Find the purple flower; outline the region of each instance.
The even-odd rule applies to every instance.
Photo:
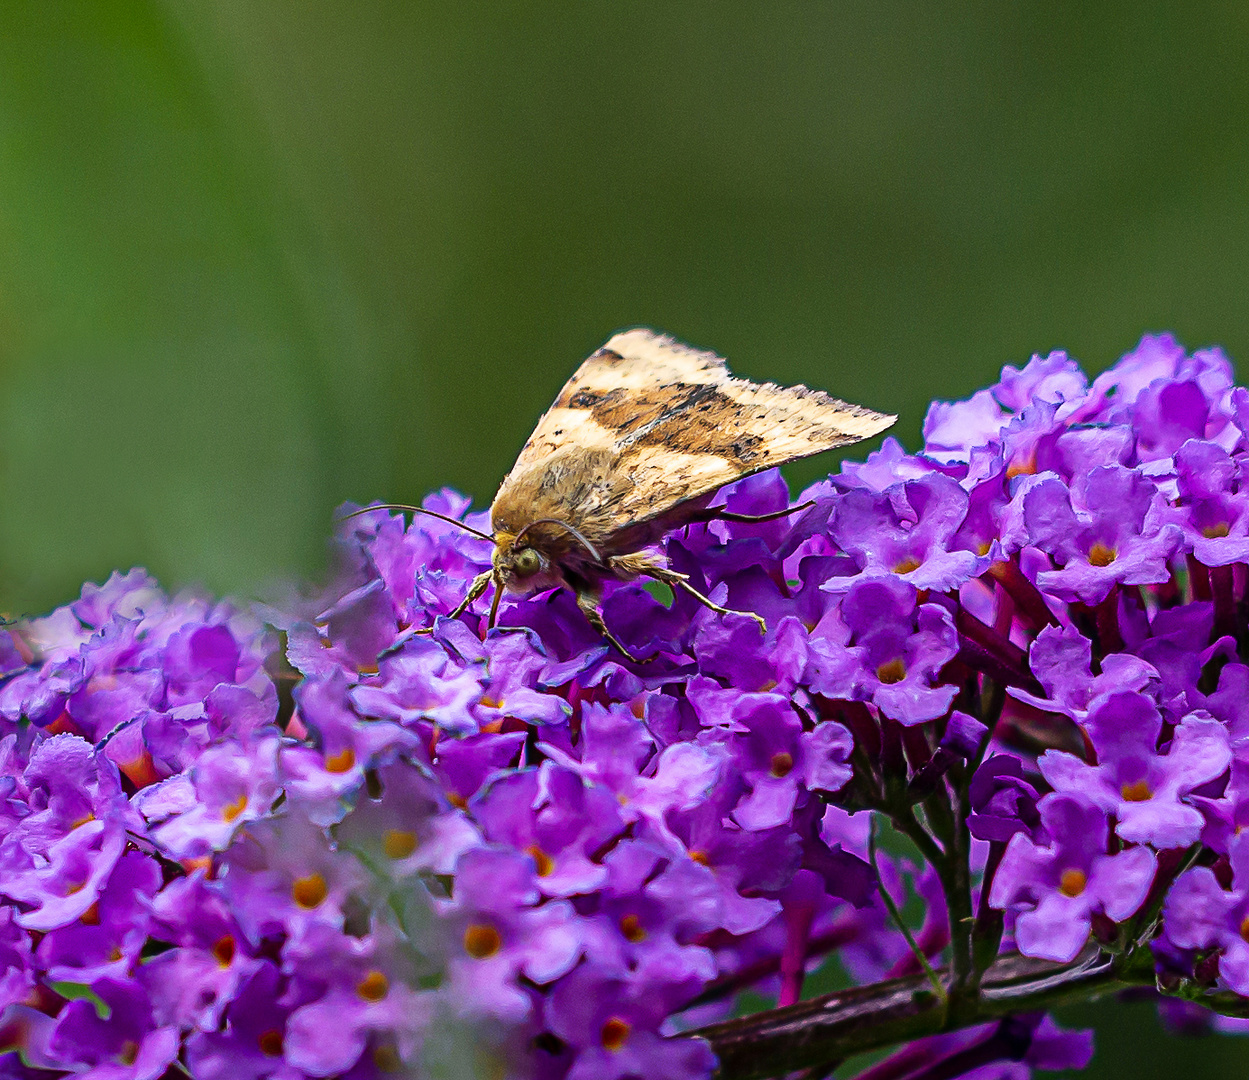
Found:
[[[1111,464],[1074,478],[1070,487],[1053,475],[1040,477],[1021,494],[1023,535],[1019,541],[1031,544],[1050,555],[1060,568],[1039,573],[1036,585],[1061,599],[1095,604],[1101,602],[1115,585],[1157,584],[1170,578],[1169,560],[1179,548],[1182,539],[1178,528],[1166,520],[1163,500],[1154,485],[1139,472]]]
[[[224,1028],[195,1034],[187,1040],[187,1062],[192,1075],[211,1080],[300,1080],[307,1074],[284,1061],[286,1023],[292,1006],[280,1002],[281,976],[273,963],[265,962],[260,964],[230,1005]]]
[[[1186,871],[1171,888],[1164,907],[1165,940],[1181,949],[1191,950],[1220,949],[1218,971],[1224,982],[1237,993],[1249,995],[1249,895],[1245,892],[1249,881],[1249,834],[1241,834],[1231,841],[1229,852],[1231,889],[1225,889],[1211,868],[1200,866]]]
[[[1100,673],[1092,673],[1092,643],[1073,625],[1063,627],[1047,626],[1038,633],[1031,647],[1029,657],[1031,670],[1047,692],[1043,697],[1012,687],[1009,692],[1014,697],[1044,710],[1063,713],[1078,723],[1084,723],[1091,703],[1105,694],[1117,691],[1152,692],[1161,680],[1160,674],[1148,663],[1132,655],[1113,653],[1100,658]]]
[[[1105,854],[1109,830],[1103,810],[1076,795],[1053,793],[1038,803],[1042,827],[1050,840],[1040,844],[1024,832],[1014,834],[992,881],[989,904],[1016,913],[1015,936],[1020,951],[1026,955],[1067,962],[1076,956],[1088,938],[1094,913],[1103,913],[1115,922],[1125,920],[1140,907],[1153,879],[1157,857],[1146,847],[1134,847],[1114,855]]]
[[[683,951],[653,951],[646,954],[635,969],[618,968],[588,961],[559,983],[550,997],[545,1016],[552,1031],[578,1051],[576,1062],[568,1074],[569,1080],[615,1080],[638,1076],[653,1077],[659,1080],[700,1080],[711,1075],[716,1060],[709,1047],[699,1040],[664,1041],[659,1029],[673,1008],[690,998],[710,972],[692,970]]]
[[[849,490],[837,503],[830,526],[830,536],[843,551],[855,558],[864,574],[894,573],[917,588],[945,592],[984,571],[987,564],[977,553],[953,547],[951,540],[966,518],[969,498],[957,482],[938,473],[898,485],[878,495],[862,490]]]
[[[333,1076],[354,1065],[372,1039],[391,1048],[399,1060],[410,1057],[419,1040],[419,1032],[431,1021],[431,995],[408,984],[419,975],[399,949],[396,932],[383,922],[364,935],[343,935],[320,923],[287,957],[293,964],[301,1002],[287,1018],[283,1043],[283,1058],[311,1076]]]
[[[1039,795],[1036,784],[1026,779],[1020,759],[1006,754],[996,754],[984,761],[975,774],[970,789],[972,812],[968,820],[971,834],[979,839],[1004,843],[1017,833],[1025,833],[1035,840],[1039,837],[1040,817],[1037,807]]]
[[[469,734],[480,729],[471,708],[481,700],[486,676],[483,663],[463,661],[449,654],[441,644],[428,638],[414,637],[405,642],[399,649],[380,660],[378,676],[353,688],[350,698],[359,716],[390,719],[406,726],[426,719],[452,733]]]
[[[173,1062],[178,1052],[178,1032],[174,1027],[156,1027],[148,995],[135,983],[110,977],[95,980],[92,989],[107,1009],[107,1019],[101,1016],[92,1002],[82,999],[69,1002],[58,1016],[49,1041],[49,1050],[54,1057],[67,1064],[95,1066],[89,1074],[104,1080],[157,1080]]]
[[[957,653],[957,635],[947,609],[937,604],[920,604],[914,587],[892,576],[859,580],[846,593],[840,606],[846,634],[834,637],[813,637],[806,681],[811,690],[827,697],[869,700],[886,716],[909,725],[935,719],[947,713],[958,687],[939,684],[942,669]]]
[[[1204,821],[1199,810],[1183,801],[1185,795],[1224,772],[1232,759],[1224,726],[1208,716],[1193,715],[1185,718],[1176,728],[1165,755],[1156,748],[1163,720],[1155,705],[1143,695],[1123,692],[1106,695],[1089,713],[1085,724],[1099,763],[1092,766],[1063,751],[1049,750],[1038,761],[1043,777],[1056,791],[1080,794],[1117,818],[1117,834],[1131,843],[1149,843],[1160,849],[1188,845],[1198,838]]]
[[[43,741],[33,752],[22,778],[30,810],[0,842],[0,894],[24,906],[16,921],[27,929],[46,931],[66,925],[82,916],[99,898],[110,875],[125,850],[127,829],[138,827],[137,817],[126,802],[115,767],[82,740],[66,734]]]
[[[605,881],[607,871],[598,859],[599,852],[623,831],[624,823],[618,801],[607,787],[585,785],[580,775],[545,761],[539,768],[511,773],[492,782],[469,806],[487,841],[506,844],[527,854],[534,860],[537,887],[546,896],[565,896],[593,892]]]
[[[502,847],[472,849],[462,856],[456,868],[456,893],[446,907],[448,931],[452,938],[448,972],[453,1000],[463,1014],[516,1022],[526,1019],[532,1007],[531,995],[519,984],[521,975],[541,986],[569,972],[583,951],[585,931],[567,900],[542,903],[536,880],[537,870],[533,858]]]

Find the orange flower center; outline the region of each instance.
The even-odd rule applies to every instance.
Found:
[[[535,845],[531,845],[524,850],[534,859],[538,876],[543,877],[547,876],[554,870],[554,862],[550,855],[545,852],[539,847]]]
[[[313,909],[323,902],[328,894],[327,884],[323,876],[317,872],[294,881],[292,888],[292,897],[299,906],[306,909]]]
[[[1147,781],[1143,779],[1129,783],[1124,783],[1121,788],[1121,797],[1128,802],[1140,802],[1147,801],[1152,798],[1152,792]]]
[[[247,808],[248,802],[248,795],[244,792],[235,800],[223,806],[221,810],[221,814],[222,820],[228,823],[232,822]]]
[[[1087,884],[1087,875],[1081,870],[1073,868],[1064,870],[1060,878],[1060,891],[1065,895],[1072,898],[1077,897],[1082,894]]]
[[[790,753],[782,751],[777,753],[772,756],[770,764],[770,771],[772,776],[778,778],[785,777],[792,770],[794,763],[793,757]]]
[[[334,774],[340,774],[348,772],[355,764],[355,757],[354,750],[349,746],[344,748],[339,753],[325,758],[325,767],[327,772]]]
[[[464,947],[466,952],[475,959],[485,959],[497,953],[502,945],[501,938],[496,928],[488,924],[470,924],[464,933]]]
[[[1008,480],[1020,475],[1031,475],[1036,473],[1037,468],[1036,451],[1034,449],[1011,461],[1007,469],[1006,475]]]
[[[646,939],[647,935],[636,914],[630,913],[622,917],[620,921],[620,928],[623,935],[627,940],[633,943],[638,943]]]
[[[382,972],[375,970],[370,970],[356,986],[356,993],[363,1001],[374,1002],[382,1000],[387,994],[389,986],[388,979]]]
[[[601,1044],[607,1050],[615,1052],[621,1049],[627,1040],[631,1030],[631,1024],[617,1017],[612,1017],[605,1022],[601,1031]]]
[[[235,955],[235,941],[232,935],[227,934],[218,939],[212,947],[212,954],[220,967],[225,968],[229,967]]]

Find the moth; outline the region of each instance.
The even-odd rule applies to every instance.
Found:
[[[871,437],[894,424],[895,418],[802,386],[786,387],[732,377],[720,355],[690,347],[650,329],[636,328],[617,334],[581,364],[539,422],[489,507],[493,533],[480,533],[453,519],[445,519],[495,543],[491,567],[475,578],[451,618],[460,617],[493,583],[495,590],[486,626],[494,627],[502,595],[568,587],[593,628],[625,657],[632,655],[605,625],[600,608],[604,583],[650,578],[685,592],[717,613],[730,614],[665,564],[652,548],[669,530],[710,520],[767,521],[795,512],[802,506],[758,516],[732,513],[710,504],[720,487],[756,472]],[[764,626],[761,616],[743,611]]]

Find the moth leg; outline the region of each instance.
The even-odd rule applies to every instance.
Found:
[[[693,522],[707,522],[715,520],[722,520],[743,523],[761,523],[776,520],[799,512],[815,505],[815,500],[809,500],[801,504],[778,511],[760,515],[748,515],[727,511],[722,507],[708,508],[693,518]]]
[[[460,604],[445,617],[452,619],[460,617],[474,601],[480,597],[488,586],[493,576],[493,570],[488,570],[476,576],[473,580]],[[418,634],[428,634],[433,632],[433,626],[417,630]]]
[[[576,604],[583,613],[594,630],[610,643],[622,655],[635,663],[648,663],[653,657],[644,658],[635,656],[609,631],[598,608],[599,596],[594,592],[587,590],[576,590]]]
[[[649,577],[666,584],[673,588],[679,588],[715,612],[722,614],[737,614],[746,616],[755,620],[763,632],[767,632],[766,620],[756,613],[726,608],[716,603],[689,584],[688,576],[659,565],[649,560],[643,564],[638,560],[634,559],[630,566],[633,572]]]
[[[487,570],[476,576],[473,580],[464,598],[448,617],[453,619],[457,618],[465,612],[471,604],[483,594],[493,577],[493,570]]]
[[[503,581],[496,571],[492,571],[488,574],[494,578],[495,590],[491,605],[487,622],[487,631],[495,626],[497,620],[497,616],[503,593]]]

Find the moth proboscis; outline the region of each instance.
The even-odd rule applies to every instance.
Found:
[[[788,387],[731,377],[721,356],[689,347],[652,330],[639,328],[617,334],[581,364],[539,422],[490,505],[491,535],[424,508],[389,504],[362,509],[404,509],[441,518],[494,543],[492,566],[474,579],[461,603],[448,616],[456,619],[494,583],[495,588],[486,627],[494,627],[503,592],[526,594],[559,586],[570,588],[590,624],[626,658],[637,660],[606,626],[599,608],[604,582],[650,578],[685,592],[718,613],[729,614],[650,550],[666,532],[685,525],[714,520],[767,521],[796,512],[802,505],[766,515],[740,515],[709,505],[720,487],[750,474],[870,437],[888,428],[897,419],[801,386]],[[753,618],[766,628],[757,613],[737,612]]]

